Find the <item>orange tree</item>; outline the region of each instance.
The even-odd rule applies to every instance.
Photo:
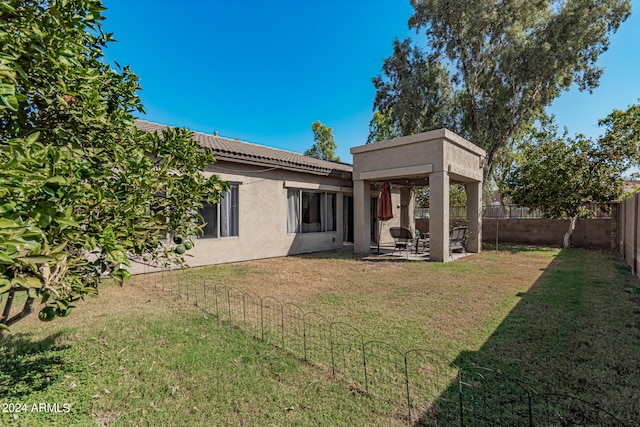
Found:
[[[101,29],[103,7],[99,0],[0,0],[0,165],[0,296],[4,303],[0,318],[0,327],[5,329],[34,311],[34,302],[45,304],[40,313],[41,320],[67,315],[76,302],[87,294],[96,293],[101,278],[108,277],[121,281],[129,277],[128,267],[134,257],[148,261],[182,263],[182,258],[165,239],[172,234],[185,236],[196,235],[202,226],[197,210],[203,202],[216,203],[227,186],[216,175],[206,179],[201,171],[215,160],[211,152],[197,145],[187,129],[169,129],[158,135],[136,130],[134,114],[144,112],[138,94],[138,77],[127,67],[115,69],[103,62],[103,48],[114,39]],[[11,305],[21,293],[25,295],[23,308],[15,315]]]

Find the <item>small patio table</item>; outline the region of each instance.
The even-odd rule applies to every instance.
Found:
[[[429,235],[430,234],[426,233],[421,237],[416,237],[415,242],[415,254],[418,254],[418,249],[420,245],[421,243],[423,248],[423,252],[424,252],[424,248],[428,247],[430,242]]]

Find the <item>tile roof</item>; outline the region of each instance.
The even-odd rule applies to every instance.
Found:
[[[352,178],[344,175],[349,174],[353,171],[352,166],[344,163],[323,160],[301,154],[245,142],[235,139],[224,138],[216,135],[195,132],[193,137],[201,146],[211,148],[219,160],[233,161],[237,162],[281,167],[285,169],[301,171],[322,175],[344,176],[346,178]],[[136,120],[136,127],[140,130],[151,132],[159,132],[170,126],[150,122],[143,120]]]

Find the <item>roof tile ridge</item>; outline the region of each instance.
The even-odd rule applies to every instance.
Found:
[[[271,150],[301,157],[307,159],[316,161],[333,163],[346,166],[352,166],[351,164],[332,160],[327,160],[307,155],[297,152],[280,148],[272,147],[252,142],[245,141],[238,138],[231,138],[199,131],[186,128],[195,134],[205,138],[215,138],[220,140],[240,143],[258,147],[262,149]],[[173,128],[179,128],[175,126],[150,121],[142,119],[135,119],[138,121],[148,124],[162,127]],[[299,162],[292,161],[285,161],[286,163],[297,164]],[[257,157],[259,156],[251,155],[251,157]],[[314,166],[315,167],[321,167],[319,166]]]

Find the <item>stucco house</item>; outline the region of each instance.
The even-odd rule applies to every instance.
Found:
[[[414,229],[412,188],[416,185],[429,185],[429,175],[436,176],[441,186],[446,180],[447,192],[431,190],[448,207],[448,176],[471,183],[471,190],[481,188],[483,151],[449,131],[434,131],[390,141],[353,148],[355,171],[352,165],[309,157],[301,154],[208,134],[194,132],[194,139],[203,146],[211,148],[218,160],[203,171],[205,175],[217,174],[231,185],[219,204],[206,207],[200,212],[206,222],[203,235],[197,241],[187,260],[191,267],[338,249],[353,242],[356,253],[367,253],[380,236],[381,244],[392,242],[388,229],[396,225]],[[393,220],[377,222],[377,203],[382,181],[392,182]],[[159,132],[168,126],[139,120],[135,124],[141,131]],[[438,226],[444,229],[435,235],[448,236],[448,212],[442,212]],[[453,151],[449,146],[463,153],[464,168],[459,167],[460,152],[450,159],[446,154]],[[148,267],[134,266],[132,272],[148,271]],[[480,230],[478,214],[473,229]],[[479,243],[469,249],[474,252],[479,250]],[[448,239],[441,251],[448,251]]]
[[[212,149],[217,159],[216,163],[205,168],[204,175],[216,174],[230,184],[230,189],[218,205],[207,206],[200,212],[207,222],[203,235],[197,241],[187,260],[190,266],[199,266],[330,250],[343,247],[344,242],[353,242],[353,167],[347,164],[322,160],[296,153],[208,134],[194,132],[194,139],[201,145]],[[139,120],[135,123],[139,129],[151,132],[162,131],[167,126]],[[399,219],[385,223],[386,227],[399,224]],[[396,206],[399,202],[399,194],[394,194]],[[376,199],[378,194],[373,190],[371,197]],[[383,238],[389,240],[388,231]]]

